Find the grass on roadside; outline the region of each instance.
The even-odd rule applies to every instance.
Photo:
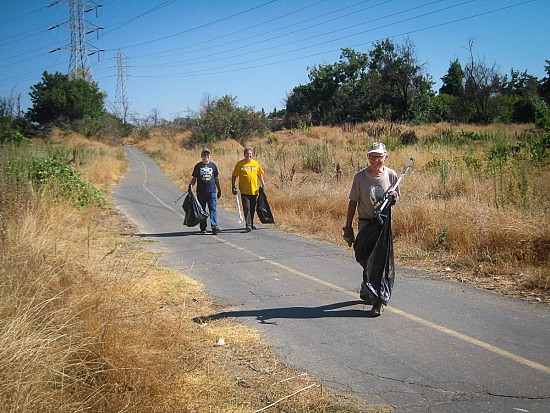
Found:
[[[285,367],[255,331],[227,319],[208,321],[206,325],[195,322],[197,316],[216,313],[216,306],[191,277],[157,266],[158,254],[146,250],[137,229],[115,210],[93,206],[75,206],[71,200],[59,196],[56,186],[33,187],[21,173],[13,168],[16,151],[9,156],[5,150],[0,157],[0,296],[0,409],[4,412],[130,411],[137,412],[252,412],[274,404],[276,411],[295,412],[390,412],[390,406],[371,406],[349,397],[330,394],[322,385],[301,372]],[[109,172],[96,174],[102,182],[96,184],[105,187],[125,169],[118,150],[102,146],[100,156],[93,150],[88,158],[79,142],[77,164],[85,170],[94,171],[94,161],[109,168]],[[57,160],[73,154],[73,150],[57,147]],[[53,149],[51,142],[35,149],[40,156]],[[25,157],[34,155],[31,148],[19,148]],[[224,339],[224,345],[218,345],[220,337]]]

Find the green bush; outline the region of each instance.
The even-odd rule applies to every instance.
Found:
[[[255,112],[249,107],[238,107],[235,97],[225,96],[215,101],[205,103],[201,112],[197,125],[192,132],[192,142],[197,143],[206,143],[224,140],[230,138],[242,143],[254,135],[263,135],[269,130],[267,120],[261,112]]]
[[[542,98],[536,95],[529,94],[519,99],[515,102],[513,107],[514,113],[514,121],[522,123],[534,123],[548,117],[550,111],[548,106]]]
[[[432,97],[429,102],[429,115],[430,121],[434,122],[451,121],[452,119],[452,109],[457,97],[446,94],[439,94],[439,95]]]
[[[26,142],[26,138],[24,137],[22,133],[17,130],[7,127],[9,128],[1,128],[0,131],[0,144],[10,143],[17,144],[21,144],[25,142]]]
[[[529,135],[526,141],[527,151],[531,160],[537,163],[542,163],[546,159],[548,154],[547,150],[550,149],[550,133],[544,133],[538,137],[533,135]]]
[[[57,195],[62,196],[70,200],[75,206],[83,206],[94,205],[104,207],[106,202],[103,194],[89,183],[80,179],[76,170],[68,165],[62,162],[52,158],[43,157],[33,158],[29,166],[28,177],[32,184],[38,188],[47,186],[57,192]]]

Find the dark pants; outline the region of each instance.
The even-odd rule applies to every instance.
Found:
[[[206,205],[208,205],[208,210],[210,218],[211,223],[211,227],[214,228],[218,226],[217,219],[217,199],[216,192],[212,192],[208,193],[197,193],[197,199],[202,207],[206,212]],[[205,220],[200,223],[200,229],[205,230],[207,226],[207,221]]]
[[[241,198],[243,206],[243,210],[246,224],[246,226],[251,227],[253,225],[255,209],[256,209],[257,195],[250,195],[241,193]]]

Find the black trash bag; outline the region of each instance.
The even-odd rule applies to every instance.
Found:
[[[184,226],[193,227],[205,220],[209,217],[209,214],[203,209],[198,200],[192,191],[188,191],[188,192],[183,202],[182,207],[185,213],[184,222],[183,221]]]
[[[262,224],[270,224],[274,223],[274,219],[268,203],[267,197],[262,187],[260,187],[256,205],[256,212]]]
[[[354,248],[356,260],[363,268],[363,279],[361,296],[368,292],[368,302],[375,304],[380,301],[387,306],[390,299],[394,283],[395,275],[393,240],[391,220],[391,206],[387,206],[381,215],[383,223],[376,219],[371,220],[365,228],[360,231],[354,243]]]

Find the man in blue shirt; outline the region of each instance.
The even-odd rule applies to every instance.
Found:
[[[203,148],[201,155],[201,161],[195,165],[192,175],[192,179],[189,185],[189,191],[197,182],[197,198],[204,210],[208,204],[208,210],[210,218],[212,233],[217,234],[221,232],[217,222],[217,201],[221,196],[221,189],[218,177],[218,170],[216,164],[210,161],[211,154],[209,149]],[[206,233],[207,222],[205,220],[200,223],[201,233]]]

